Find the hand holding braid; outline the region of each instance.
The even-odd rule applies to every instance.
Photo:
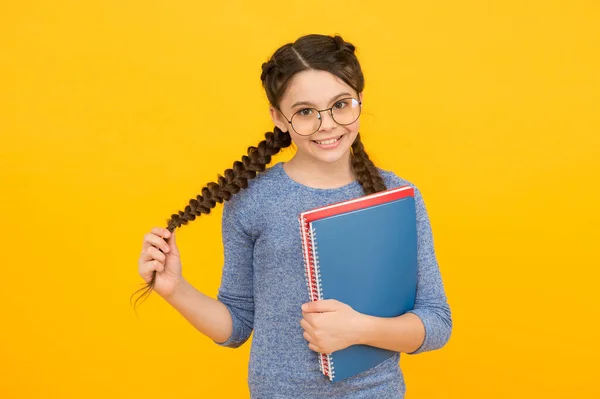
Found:
[[[224,176],[218,175],[218,183],[210,182],[200,190],[202,194],[191,200],[184,210],[172,215],[167,222],[167,231],[173,233],[175,229],[192,221],[202,214],[209,214],[216,204],[228,200],[239,191],[248,187],[248,180],[255,178],[258,173],[263,172],[271,161],[271,157],[276,154],[282,149],[291,145],[291,138],[288,132],[282,132],[279,128],[275,127],[273,132],[267,132],[264,140],[259,143],[257,147],[252,146],[248,148],[248,156],[244,155],[241,162],[235,161],[232,169],[228,169],[224,172]],[[156,284],[161,284],[156,280],[168,278],[172,280],[179,276],[174,276],[164,272],[177,269],[181,274],[181,267],[165,269],[165,260],[169,258],[164,255],[164,246],[161,240],[156,240],[149,234],[145,240],[140,261],[139,271],[146,282],[145,286],[132,295],[144,290],[135,302],[134,307],[140,299],[150,294]],[[152,230],[160,232],[161,228],[156,228]],[[151,270],[152,276],[148,277]]]

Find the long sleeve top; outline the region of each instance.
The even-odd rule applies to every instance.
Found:
[[[240,191],[224,204],[222,219],[222,233],[224,260],[221,283],[217,297],[230,311],[234,329],[228,340],[216,344],[233,348],[239,347],[252,336],[248,375],[248,386],[252,398],[378,398],[404,398],[406,388],[399,362],[399,353],[380,364],[351,378],[337,382],[330,382],[320,371],[316,352],[309,349],[300,322],[302,318],[301,305],[309,301],[298,218],[299,213],[310,209],[363,196],[364,192],[357,180],[342,187],[329,189],[312,188],[290,179],[280,161],[250,180],[247,188]],[[434,250],[431,226],[421,193],[413,184],[397,176],[392,172],[379,169],[388,189],[407,184],[414,188],[416,208],[418,259],[416,301],[412,312],[420,318],[425,328],[425,341],[413,354],[439,349],[449,340],[452,327],[451,315]]]

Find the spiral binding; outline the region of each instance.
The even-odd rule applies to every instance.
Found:
[[[316,301],[322,299],[323,297],[317,250],[316,245],[316,231],[301,215],[299,219],[302,241],[303,256],[305,260],[305,274],[310,301]],[[319,353],[318,358],[320,371],[332,381],[335,374],[331,354]]]

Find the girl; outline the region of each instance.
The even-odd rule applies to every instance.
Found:
[[[197,329],[219,345],[235,348],[245,343],[254,331],[248,371],[249,390],[252,398],[404,398],[405,385],[399,362],[400,352],[415,354],[440,348],[448,341],[452,326],[451,316],[435,255],[430,224],[422,196],[415,186],[391,172],[377,168],[369,158],[360,139],[359,120],[363,98],[364,78],[352,44],[337,36],[307,35],[278,49],[262,67],[261,80],[270,104],[269,110],[275,126],[256,147],[248,147],[248,154],[218,177],[218,183],[209,182],[184,210],[171,216],[166,229],[157,227],[145,236],[139,263],[139,273],[147,284],[143,296],[154,290],[177,310]],[[414,310],[395,318],[378,318],[358,313],[346,304],[331,299],[309,303],[297,214],[306,210],[399,186],[411,185],[415,193],[418,239],[418,284]],[[224,251],[224,264],[217,299],[210,298],[197,290],[184,278],[174,231],[223,202],[222,230]],[[332,383],[320,372],[316,352],[330,353],[355,344],[364,344],[396,351],[396,355],[371,369],[348,379]],[[290,161],[267,168],[272,156],[293,142],[298,150]]]

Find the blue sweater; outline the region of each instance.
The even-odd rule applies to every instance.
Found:
[[[302,211],[365,195],[357,180],[340,188],[328,189],[312,188],[296,182],[288,176],[281,161],[249,181],[248,188],[241,191],[224,204],[222,220],[222,232],[224,251],[224,264],[218,298],[230,311],[233,322],[233,332],[228,341],[216,344],[234,348],[243,344],[253,334],[248,373],[248,381],[251,397],[257,399],[292,398],[296,399],[321,398],[404,398],[405,384],[399,364],[400,353],[373,368],[346,380],[331,383],[320,371],[316,352],[309,349],[299,322],[302,318],[301,305],[309,301],[301,243],[298,215]],[[431,227],[421,194],[415,186],[391,172],[379,169],[388,189],[407,184],[414,188],[417,217],[418,261],[418,282],[415,306],[411,312],[419,316],[425,327],[425,341],[414,353],[434,350],[443,346],[449,338],[452,327],[451,315],[435,255]]]

